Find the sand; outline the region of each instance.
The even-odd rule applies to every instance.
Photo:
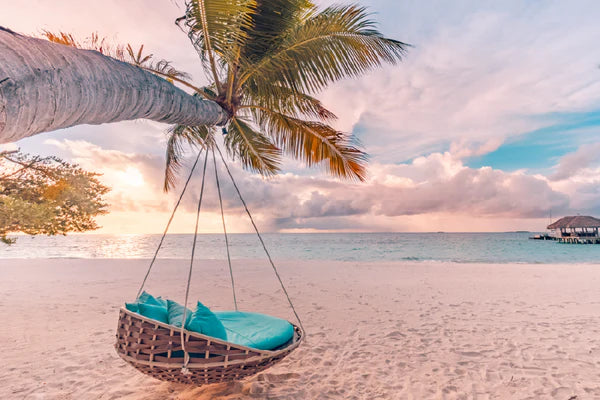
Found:
[[[112,349],[119,306],[134,297],[148,261],[140,260],[0,260],[0,314],[6,323],[0,325],[0,399],[482,399],[600,399],[600,265],[497,265],[422,263],[360,263],[279,261],[281,272],[308,332],[308,341],[279,365],[246,381],[195,388],[161,382],[142,375],[121,360]],[[267,264],[257,260],[235,262],[240,308],[292,318],[285,301]],[[215,309],[232,308],[225,263],[218,261],[198,261],[194,276],[194,296]],[[148,283],[149,292],[182,301],[186,261],[161,260]]]

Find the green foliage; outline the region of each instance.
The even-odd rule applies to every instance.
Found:
[[[164,185],[165,192],[176,183],[176,177],[181,165],[181,157],[184,151],[184,145],[187,144],[193,147],[199,146],[204,147],[213,140],[213,132],[214,128],[205,126],[190,127],[181,125],[177,125],[169,129],[169,137],[167,142],[166,157],[166,165]]]
[[[279,149],[272,143],[270,138],[258,131],[252,128],[249,123],[238,117],[233,117],[229,124],[229,130],[225,138],[225,144],[228,150],[234,158],[237,156],[246,168],[268,175],[276,173],[279,169],[280,157]]]
[[[58,158],[33,156],[15,152],[0,154],[0,241],[9,244],[15,241],[6,236],[11,233],[21,232],[32,235],[43,234],[49,235],[64,234],[71,232],[82,232],[99,228],[93,217],[107,213],[107,206],[102,196],[110,190],[96,179],[97,174],[85,171],[75,165],[67,163]]]

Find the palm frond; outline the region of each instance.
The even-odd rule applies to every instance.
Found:
[[[163,189],[166,192],[173,188],[177,180],[177,176],[181,168],[183,157],[185,150],[184,144],[196,148],[200,147],[207,148],[214,144],[213,128],[205,126],[196,126],[192,127],[181,125],[176,125],[168,130],[169,137],[167,142],[165,175]]]
[[[267,176],[273,175],[279,171],[281,152],[271,141],[267,136],[255,130],[247,123],[240,118],[234,117],[230,122],[228,132],[225,138],[225,145],[229,153],[234,158],[238,158],[244,167]]]
[[[266,130],[275,140],[275,144],[279,146],[283,151],[297,159],[303,160],[309,167],[318,164],[322,163],[330,174],[342,178],[356,179],[363,182],[366,178],[366,171],[365,166],[367,157],[365,153],[352,144],[351,137],[323,123],[303,120],[265,109],[259,109],[255,111],[255,115],[260,124],[261,128]]]
[[[129,43],[125,48],[128,57],[124,56],[125,52],[117,59],[135,65],[160,77],[165,79],[171,83],[176,81],[195,90],[197,93],[201,94],[201,90],[190,83],[191,77],[189,74],[174,67],[170,61],[164,59],[154,60],[153,54],[143,54],[144,45],[141,45],[137,52],[133,50],[132,46]]]
[[[81,43],[75,39],[73,35],[69,33],[61,31],[57,33],[52,32],[47,30],[42,30],[42,36],[49,41],[55,43],[61,44],[72,47],[77,48],[82,48]]]
[[[329,121],[337,119],[336,115],[325,107],[321,101],[307,94],[276,84],[254,87],[247,84],[245,88],[246,99],[244,103],[240,108],[259,106],[285,114],[296,117],[304,117],[313,118],[322,121]]]
[[[247,37],[240,56],[253,63],[258,61],[276,49],[283,39],[283,34],[297,24],[307,11],[315,6],[310,0],[263,0],[257,2],[256,12],[253,16],[253,23],[252,28],[247,31]]]
[[[256,12],[256,0],[189,0],[186,4],[186,17],[178,20],[184,24],[193,45],[203,58],[208,58],[213,51],[221,58],[232,62],[235,57],[236,50],[242,46],[247,37],[247,33],[253,24],[253,16]]]
[[[157,60],[153,59],[153,54],[143,54],[144,46],[143,44],[136,52],[129,43],[125,48],[128,58],[123,56],[120,60],[135,65],[163,78],[172,83],[176,81],[195,90],[196,93],[202,94],[202,90],[198,88],[190,83],[191,77],[188,73],[177,69],[173,66],[171,62],[163,59]]]
[[[251,81],[253,86],[258,87],[275,82],[297,91],[308,92],[317,92],[330,83],[346,77],[358,76],[385,62],[393,64],[401,60],[408,45],[399,41],[386,38],[376,29],[365,8],[354,5],[329,7],[321,12],[310,15],[299,25],[287,33],[278,50],[254,65],[246,64],[240,78],[240,84]]]
[[[127,52],[131,60],[131,62],[137,65],[141,65],[145,64],[151,60],[153,56],[153,54],[148,54],[150,55],[143,54],[144,46],[145,45],[141,45],[137,52],[135,52],[130,44],[128,44],[127,47]]]
[[[104,55],[117,59],[121,61],[125,61],[125,46],[123,45],[111,43],[106,37],[100,37],[98,33],[93,33],[82,41],[78,40],[71,34],[66,32],[60,31],[57,34],[47,30],[42,30],[42,37],[51,42],[77,48],[97,51]]]

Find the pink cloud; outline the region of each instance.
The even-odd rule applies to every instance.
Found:
[[[572,177],[582,170],[600,162],[600,143],[596,143],[589,145],[581,146],[577,151],[567,154],[560,159],[556,169],[556,172],[550,176],[550,179],[557,181],[567,179]]]
[[[372,230],[362,218],[396,217],[439,214],[465,215],[484,218],[543,218],[551,211],[567,210],[570,196],[551,187],[545,178],[517,172],[509,173],[487,167],[476,169],[468,168],[448,153],[435,153],[425,157],[419,157],[409,164],[391,165],[374,164],[371,168],[371,179],[363,184],[353,184],[322,177],[316,178],[289,173],[267,180],[241,170],[237,165],[232,163],[233,172],[249,206],[259,217],[264,228],[272,231],[301,228],[316,229],[350,229],[354,221],[355,229]],[[156,157],[103,149],[90,143],[73,141],[55,142],[49,141],[51,145],[59,146],[71,152],[72,158],[87,168],[98,170],[104,174],[101,179],[115,188],[110,198],[114,211],[136,213],[154,211],[163,215],[170,210],[178,193],[162,194],[159,189],[162,182],[162,160]],[[232,186],[221,167],[220,174],[226,210],[237,220],[244,219],[244,212]],[[209,167],[203,211],[218,213],[218,202],[215,190],[213,172]],[[182,213],[194,214],[201,180],[196,176],[190,185],[189,194],[182,204]],[[132,189],[120,174],[132,167],[142,175],[143,185]],[[392,230],[397,222],[395,218],[385,230]],[[377,227],[382,230],[382,224],[378,221]]]

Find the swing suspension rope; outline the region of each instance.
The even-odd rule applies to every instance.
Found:
[[[201,189],[197,209],[194,235],[187,281],[185,296],[182,324],[182,328],[180,332],[182,349],[184,353],[184,363],[183,368],[185,371],[190,359],[189,353],[186,351],[185,346],[184,330],[187,316],[187,307],[191,280],[193,268],[193,264],[196,245],[200,213],[203,197],[207,162],[208,158],[208,152],[205,152],[205,156],[202,177]]]
[[[286,298],[302,331],[304,332],[304,327],[275,265],[245,201],[222,153],[218,146],[214,145],[239,198],[248,216],[271,266]],[[137,294],[136,299],[138,299],[142,291],[164,241],[171,223],[185,193],[202,153],[201,149],[191,169],[190,173],[170,217]],[[194,236],[187,282],[185,296],[183,321],[186,321],[187,305],[192,274],[194,257],[198,231],[199,218],[203,196],[207,162],[209,154],[206,148],[202,176],[201,190],[198,203]],[[214,148],[211,148],[215,172],[215,176],[219,200],[229,268],[232,287],[235,310],[238,310],[233,273],[230,254],[228,237],[225,222],[222,198]],[[181,335],[182,349],[184,352],[184,370],[187,366],[189,361],[189,354],[185,351],[184,326],[182,326]]]
[[[238,311],[238,308],[236,296],[234,278],[232,268],[230,255],[228,238],[225,221],[224,214],[222,198],[219,179],[218,172],[214,150],[214,148],[211,148],[212,155],[215,174],[215,177],[219,200],[223,230],[225,239],[227,256],[228,263],[231,281],[235,311]]]
[[[276,267],[268,251],[261,235],[249,210],[245,201],[242,196],[240,191],[226,162],[219,147],[215,146],[216,147],[224,166],[242,203],[249,218],[261,244],[276,276],[292,310],[299,324],[302,331],[305,332],[304,328],[296,310]]]
[[[153,266],[156,260],[157,256],[169,229],[171,223],[177,210],[186,191],[189,183],[193,175],[194,171],[201,156],[202,150],[200,150],[191,169],[190,173],[186,181],[182,191],[168,221],[153,257],[139,289],[136,296],[136,301],[141,294],[148,277]]]

